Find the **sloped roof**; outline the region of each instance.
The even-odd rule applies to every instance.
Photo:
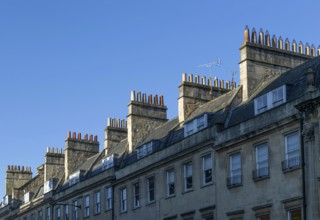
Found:
[[[231,104],[231,103],[234,99],[241,88],[239,87],[232,90],[227,93],[220,96],[206,103],[201,105],[197,108],[190,114],[186,120],[187,121],[192,119],[205,113],[211,112],[214,113],[225,108],[229,105]]]
[[[291,101],[303,95],[307,88],[306,78],[306,74],[310,68],[316,72],[315,77],[315,86],[319,88],[320,82],[320,56],[313,59],[302,64],[297,67],[285,72],[278,76],[270,80],[263,82],[252,95],[247,102],[243,103],[232,111],[230,122],[228,126],[232,126],[234,125],[250,119],[255,116],[254,111],[254,99],[271,91],[283,85],[287,85],[287,101]]]

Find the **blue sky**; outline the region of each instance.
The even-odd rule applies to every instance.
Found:
[[[44,163],[44,157],[47,147],[63,148],[68,130],[98,135],[101,149],[103,148],[103,133],[108,117],[126,119],[131,89],[147,93],[163,95],[168,109],[168,119],[177,116],[178,87],[183,72],[209,76],[209,69],[199,68],[200,64],[211,62],[220,56],[223,66],[213,68],[213,75],[222,79],[231,80],[231,71],[238,70],[239,54],[238,49],[243,41],[243,31],[245,26],[268,29],[271,35],[287,37],[291,40],[314,43],[317,47],[320,43],[319,18],[320,1],[290,1],[232,1],[228,0],[220,1],[205,0],[195,1],[170,0],[154,1],[147,0],[125,1],[98,0],[90,1],[79,0],[75,1],[63,0],[48,1],[32,0],[1,0],[0,5],[0,198],[5,194],[5,174],[7,165],[31,166],[34,174],[38,166]],[[239,78],[238,72],[235,77]]]

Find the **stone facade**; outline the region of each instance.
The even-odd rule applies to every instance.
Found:
[[[319,129],[320,107],[320,57],[314,46],[286,42],[259,31],[259,37],[253,29],[251,36],[248,28],[245,28],[244,43],[240,49],[241,56],[240,67],[240,86],[236,87],[235,83],[216,79],[212,83],[204,77],[183,74],[179,90],[179,116],[168,121],[163,97],[154,96],[132,92],[128,110],[127,121],[109,118],[105,131],[104,150],[99,153],[99,143],[97,137],[85,135],[82,140],[81,133],[68,133],[64,150],[47,149],[44,165],[40,165],[34,178],[30,169],[8,166],[6,181],[6,195],[0,210],[0,219],[32,220],[37,219],[110,219],[119,220],[126,219],[185,220],[196,219],[211,220],[215,219],[228,220],[309,219],[320,219],[320,159],[320,133]]]

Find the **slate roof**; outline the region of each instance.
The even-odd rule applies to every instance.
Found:
[[[302,64],[297,67],[290,70],[282,74],[277,77],[262,83],[256,91],[252,95],[247,102],[243,103],[232,111],[230,122],[227,126],[232,126],[255,117],[254,110],[254,99],[271,91],[283,85],[287,85],[287,102],[291,101],[298,98],[304,94],[307,88],[306,79],[306,74],[309,68],[313,69],[316,73],[315,86],[319,88],[320,82],[320,56],[313,59]]]

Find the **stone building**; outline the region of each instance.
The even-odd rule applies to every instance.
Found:
[[[194,219],[211,220],[215,219],[224,220],[255,219],[259,220],[278,219],[320,219],[319,187],[320,173],[320,132],[319,128],[320,108],[320,48],[277,38],[261,31],[251,31],[246,27],[244,33],[244,41],[240,48],[240,87],[232,82],[184,74],[179,89],[178,109],[180,114],[174,119],[167,119],[164,97],[132,91],[126,120],[109,118],[105,133],[103,151],[99,152],[98,136],[69,132],[65,141],[65,149],[47,149],[44,163],[37,168],[36,175],[32,176],[31,167],[8,166],[6,177],[6,194],[3,198],[0,210],[0,219],[36,220],[121,219],[189,220]]]

